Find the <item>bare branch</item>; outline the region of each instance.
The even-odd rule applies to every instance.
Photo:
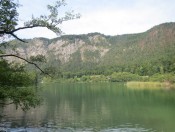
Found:
[[[22,42],[27,43],[27,42],[21,39],[12,32],[14,31],[0,31],[0,36],[2,34],[6,34],[11,35],[18,40]]]
[[[37,68],[43,73],[51,77],[49,74],[44,72],[37,64],[27,60],[28,59],[26,59],[14,54],[0,54],[0,57],[15,57],[25,61],[28,63],[33,65]]]
[[[23,40],[13,33],[20,30],[33,28],[36,27],[46,27],[42,25],[33,25],[31,26],[20,27],[11,31],[0,31],[0,35],[7,34],[11,35],[18,40],[22,42],[27,43],[27,42]]]
[[[16,35],[12,33],[11,35],[18,40],[25,43],[29,43],[25,41],[16,36]]]

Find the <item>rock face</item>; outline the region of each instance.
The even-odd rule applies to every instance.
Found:
[[[49,52],[51,52],[56,56],[54,57],[58,60],[59,59],[63,64],[70,61],[71,57],[72,54],[76,52],[80,49],[82,49],[80,48],[86,44],[84,42],[79,40],[75,40],[75,43],[70,43],[67,41],[59,40],[55,42],[52,42],[48,47]]]
[[[32,56],[42,55],[46,57],[46,59],[53,59],[57,61],[61,62],[61,64],[65,64],[69,62],[73,59],[74,54],[79,53],[81,61],[84,62],[88,61],[89,57],[95,58],[94,59],[94,61],[98,62],[109,50],[110,49],[110,45],[107,40],[103,35],[96,33],[93,34],[90,34],[90,36],[86,35],[80,36],[82,35],[72,36],[65,36],[51,40],[43,38],[35,38],[31,40],[30,41],[29,39],[27,44],[22,43],[16,40],[11,42],[11,46],[10,46],[6,49],[6,53],[10,53],[17,54],[24,57],[25,58],[29,58]],[[101,42],[105,43],[101,45],[100,46]],[[16,60],[11,58],[10,60]]]

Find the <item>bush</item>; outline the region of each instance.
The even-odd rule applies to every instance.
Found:
[[[90,76],[91,81],[94,82],[102,82],[107,81],[106,76],[102,75],[92,75],[94,76]]]
[[[136,81],[141,80],[141,77],[139,75],[125,72],[114,72],[110,77],[110,81],[113,82],[121,82],[132,81]]]
[[[150,77],[150,81],[157,81],[164,82],[169,81],[167,82],[175,83],[175,75],[172,73],[166,73],[164,74],[156,74]]]
[[[85,76],[85,75],[81,77],[81,81],[89,81],[90,79],[90,77],[89,76]]]

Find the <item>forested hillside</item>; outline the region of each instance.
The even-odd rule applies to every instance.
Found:
[[[113,36],[106,36],[102,34],[98,33],[93,33],[81,35],[67,35],[63,36],[53,39],[40,38],[36,38],[29,40],[25,40],[29,43],[23,43],[15,40],[10,43],[10,46],[5,48],[7,53],[14,53],[14,48],[16,53],[28,59],[40,57],[44,58],[45,62],[39,64],[44,70],[56,76],[70,76],[68,77],[97,74],[102,74],[109,75],[114,72],[129,72],[145,76],[150,75],[157,73],[170,73],[175,71],[175,23],[163,23],[165,24],[158,25],[143,33],[133,34],[129,34]],[[9,61],[13,61],[14,59],[8,57]],[[32,66],[28,66],[29,69]]]

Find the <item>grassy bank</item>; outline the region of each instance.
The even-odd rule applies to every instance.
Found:
[[[139,90],[148,89],[154,90],[159,89],[170,89],[175,88],[175,84],[174,83],[166,82],[144,82],[130,81],[132,82],[127,82],[126,85],[128,88],[133,89],[141,89]]]

